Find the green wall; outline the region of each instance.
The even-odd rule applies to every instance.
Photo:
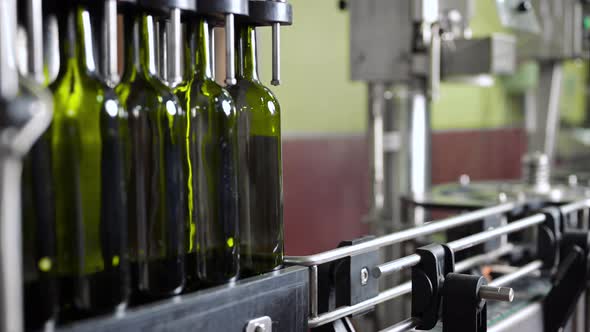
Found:
[[[367,89],[365,83],[349,81],[349,28],[348,13],[338,10],[336,0],[290,0],[294,8],[294,26],[282,28],[282,86],[273,88],[281,103],[283,112],[283,131],[287,134],[342,134],[361,133],[366,129]],[[439,99],[432,103],[433,128],[437,130],[491,128],[520,125],[523,115],[509,91],[515,79],[497,78],[491,87],[476,87],[465,84],[443,83]],[[566,65],[564,90],[563,117],[569,121],[580,121],[584,116],[584,94],[585,66],[577,61]],[[473,36],[484,36],[494,32],[506,32],[502,27],[496,14],[495,0],[476,0],[476,12],[471,24]],[[262,29],[260,54],[262,79],[268,84],[271,76],[270,39],[270,29]],[[531,73],[530,67],[520,75],[529,80]]]

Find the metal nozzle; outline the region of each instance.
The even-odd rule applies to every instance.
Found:
[[[272,28],[272,76],[271,84],[274,86],[280,85],[280,23],[273,23]]]
[[[508,302],[512,302],[514,298],[514,293],[513,288],[505,287],[481,286],[478,294],[481,299],[492,300],[497,301]]]
[[[166,25],[168,42],[169,44],[164,47],[168,47],[168,65],[167,82],[172,86],[179,84],[182,80],[182,67],[181,63],[182,49],[182,39],[181,12],[179,8],[175,8],[170,10],[170,22]]]
[[[118,53],[117,26],[117,0],[109,0],[104,3],[103,34],[103,42],[102,55],[104,63],[103,64],[103,75],[106,81],[109,86],[115,86],[119,80],[117,51]]]
[[[234,85],[237,83],[235,75],[235,68],[234,41],[235,37],[234,20],[234,14],[229,13],[225,15],[226,48],[226,78],[225,83],[228,85]]]

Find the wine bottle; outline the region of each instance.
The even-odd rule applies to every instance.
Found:
[[[186,104],[189,133],[189,150],[192,179],[188,197],[189,201],[189,218],[195,229],[195,235],[190,238],[190,252],[197,252],[196,271],[188,271],[189,275],[196,272],[201,286],[214,285],[234,280],[237,276],[239,264],[238,248],[239,244],[238,227],[238,170],[237,113],[232,99],[228,92],[213,80],[211,68],[209,27],[205,18],[197,18],[195,23],[190,25],[188,30],[187,59],[194,59],[193,66],[187,65],[187,69],[194,69],[189,81],[176,89],[179,99]],[[194,56],[190,56],[191,45],[194,45]]]
[[[276,98],[270,90],[261,84],[258,78],[255,27],[250,25],[238,25],[236,31],[237,84],[228,88],[235,102],[238,113],[239,153],[240,165],[239,169],[240,239],[240,265],[241,273],[246,276],[264,273],[280,268],[283,262],[284,248],[281,144],[280,107]]]
[[[186,116],[173,93],[157,78],[155,50],[154,16],[133,10],[124,14],[125,54],[125,68],[121,81],[116,90],[129,114],[129,161],[130,167],[127,171],[129,194],[129,243],[135,289],[143,298],[161,297],[180,293],[185,285],[185,255],[189,225],[186,215],[187,206],[185,197],[190,174],[184,174],[188,164]]]
[[[55,187],[55,210],[57,242],[57,272],[61,278],[60,299],[64,315],[67,319],[89,314],[109,312],[126,303],[129,295],[129,274],[127,252],[126,204],[124,174],[124,138],[120,132],[126,116],[114,92],[98,79],[94,60],[90,16],[85,7],[68,2],[65,7],[57,10],[60,41],[60,66],[57,78],[50,86],[54,96],[54,115],[50,131],[52,175]]]
[[[49,328],[57,320],[58,306],[58,294],[56,270],[56,251],[55,212],[52,175],[51,170],[51,148],[49,135],[46,126],[44,131],[34,142],[32,147],[24,157],[21,181],[21,218],[23,281],[23,294],[25,325],[25,331],[37,331]],[[49,102],[51,97],[46,89],[44,82],[42,63],[43,57],[42,49],[36,49],[35,46],[42,41],[41,24],[41,11],[34,7],[35,1],[19,1],[18,6],[18,15],[19,23],[27,27],[27,58],[28,70],[25,77],[19,79],[19,90],[20,98],[34,100],[37,93],[43,91]],[[52,109],[51,105],[46,111],[47,118],[51,119]]]

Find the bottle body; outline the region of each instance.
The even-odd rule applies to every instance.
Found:
[[[51,171],[51,152],[49,131],[47,131],[37,140],[23,160],[23,171],[21,181],[22,231],[23,277],[24,285],[23,294],[24,300],[25,330],[30,331],[42,330],[57,319],[59,302],[58,295],[58,285],[56,273],[56,231],[54,197],[54,189]],[[21,91],[27,91],[27,84],[21,84]]]
[[[255,29],[250,26],[239,26],[237,44],[239,65],[237,84],[228,88],[235,102],[238,113],[239,153],[240,166],[239,173],[240,231],[241,238],[240,259],[241,272],[246,276],[264,273],[280,268],[283,262],[284,250],[282,174],[280,107],[276,98],[269,89],[263,86],[258,79],[256,64],[256,52]]]
[[[51,160],[52,175],[55,186],[55,210],[57,242],[57,260],[62,306],[66,316],[71,312],[74,316],[92,313],[109,312],[126,303],[129,293],[129,275],[126,249],[127,245],[126,204],[124,174],[124,140],[121,129],[126,117],[114,92],[99,81],[88,68],[86,61],[93,61],[92,56],[87,53],[93,47],[83,37],[90,27],[89,13],[80,6],[59,18],[62,49],[60,72],[56,80],[50,87],[54,96],[54,117],[50,128]]]
[[[197,252],[195,271],[188,271],[196,274],[201,285],[215,285],[236,279],[239,267],[238,182],[238,147],[237,116],[235,107],[230,94],[212,79],[210,66],[209,43],[209,30],[207,22],[201,18],[193,28],[195,44],[195,70],[190,81],[186,83],[186,88],[178,88],[179,98],[186,104],[188,117],[190,166],[192,174],[189,195],[190,220],[194,227],[194,234],[191,238],[190,252]]]
[[[153,19],[150,15],[131,14],[125,18],[125,36],[127,41],[125,72],[121,81],[116,90],[126,108],[130,110],[128,122],[129,140],[128,144],[129,156],[129,167],[127,171],[129,196],[129,241],[134,283],[137,291],[147,297],[158,297],[181,293],[185,285],[185,258],[188,223],[186,216],[186,201],[185,197],[187,180],[185,174],[187,136],[186,131],[186,116],[172,92],[155,77],[155,60],[153,54]]]

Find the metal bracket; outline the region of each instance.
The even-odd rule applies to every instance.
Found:
[[[443,291],[444,296],[442,316],[443,322],[443,332],[485,332],[487,329],[487,305],[485,300],[479,295],[486,282],[484,277],[451,273],[446,276]]]
[[[434,244],[419,248],[415,251],[420,257],[420,263],[412,268],[412,317],[419,319],[418,329],[427,330],[433,329],[439,319],[440,308],[442,298],[441,294],[445,276],[454,271],[454,256],[452,251],[447,245]]]
[[[268,316],[264,316],[249,321],[245,328],[245,332],[272,332],[272,321],[270,317]]]
[[[546,218],[544,223],[539,226],[537,240],[537,255],[543,262],[543,269],[549,272],[550,275],[554,274],[559,264],[560,254],[560,243],[562,239],[562,228],[563,230],[562,215],[558,207],[550,207],[542,210]]]
[[[563,330],[574,310],[580,297],[587,288],[587,283],[590,276],[590,235],[585,231],[571,231],[564,233],[562,242],[561,251],[562,255],[558,269],[555,274],[552,288],[545,298],[543,303],[544,321],[544,332],[557,332]]]

